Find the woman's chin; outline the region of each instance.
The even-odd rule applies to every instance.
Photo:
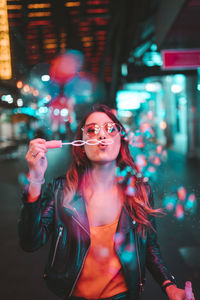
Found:
[[[91,158],[91,161],[92,163],[102,165],[107,164],[111,164],[116,161],[116,159],[112,159],[109,157],[102,157],[100,158],[95,158],[93,161]]]

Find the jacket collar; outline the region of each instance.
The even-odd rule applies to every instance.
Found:
[[[132,219],[129,213],[127,208],[126,208],[125,204],[124,204],[121,211],[117,228],[117,232],[124,234],[128,233],[129,231],[134,229],[138,227],[138,223],[134,220],[136,219]]]
[[[77,219],[85,229],[89,232],[89,223],[86,208],[84,199],[80,194],[76,193],[74,197],[70,203],[70,207],[68,208],[64,208],[69,211],[73,216],[73,217]],[[132,219],[124,203],[122,207],[118,222],[117,231],[119,233],[125,234],[131,230],[137,228],[138,224],[135,220],[136,219]]]
[[[70,213],[73,217],[74,218],[89,232],[89,222],[86,209],[84,198],[78,193],[77,192],[70,203],[69,207],[64,207],[64,209]]]

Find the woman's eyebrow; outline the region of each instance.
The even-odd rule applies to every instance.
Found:
[[[88,123],[83,126],[91,125],[95,124],[94,125],[102,126],[95,122],[91,122],[93,123]],[[103,125],[104,125],[108,123],[114,123],[114,121],[107,121],[102,124]]]
[[[88,123],[83,126],[91,125],[95,124],[93,125],[99,125],[97,123],[93,122],[92,123]]]

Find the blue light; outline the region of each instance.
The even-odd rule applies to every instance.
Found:
[[[163,64],[162,58],[160,53],[158,52],[146,52],[143,57],[143,61],[145,65],[150,66],[162,66]]]
[[[150,48],[150,50],[154,52],[155,51],[157,51],[157,45],[154,43],[153,43]]]
[[[149,94],[151,93],[139,91],[141,92],[136,91],[120,90],[122,91],[118,91],[116,97],[117,106],[118,110],[132,110],[139,109],[140,107],[140,103],[145,101],[151,98],[151,95]]]
[[[50,80],[50,76],[48,75],[42,75],[41,78],[42,81],[45,82]]]
[[[60,116],[66,117],[68,114],[68,109],[64,108],[65,109],[62,109],[60,114],[62,115]]]
[[[36,117],[36,110],[31,108],[32,107],[21,107],[23,108],[18,108],[14,109],[14,113],[16,114],[18,113],[25,114]]]
[[[59,115],[60,111],[60,110],[56,108],[54,111],[54,115],[57,116]]]
[[[121,67],[121,73],[123,77],[124,75],[124,77],[128,75],[128,71],[127,66],[126,64],[122,64]]]
[[[48,112],[48,108],[46,107],[40,107],[39,109],[39,113],[42,114],[46,114]]]

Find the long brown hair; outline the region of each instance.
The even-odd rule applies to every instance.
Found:
[[[153,209],[149,201],[149,196],[147,190],[151,192],[150,186],[145,182],[131,156],[129,149],[127,137],[125,128],[113,113],[111,109],[105,105],[95,105],[90,112],[87,113],[81,121],[77,130],[76,140],[82,140],[82,131],[81,129],[84,125],[87,119],[92,113],[97,112],[102,112],[112,119],[115,123],[119,124],[122,128],[121,137],[121,145],[119,153],[116,162],[118,168],[122,171],[128,167],[129,171],[121,184],[124,191],[127,189],[128,183],[132,178],[134,183],[134,195],[126,195],[125,200],[125,205],[129,212],[130,216],[136,220],[139,224],[139,230],[144,229],[144,227],[152,227],[149,219],[149,215],[155,215],[163,211],[160,209]],[[91,163],[85,154],[83,146],[72,146],[73,160],[72,164],[66,175],[66,195],[70,195],[72,196],[67,198],[69,203],[72,197],[77,191],[81,193],[81,191],[84,187],[84,179],[89,175],[89,171],[91,167]]]

